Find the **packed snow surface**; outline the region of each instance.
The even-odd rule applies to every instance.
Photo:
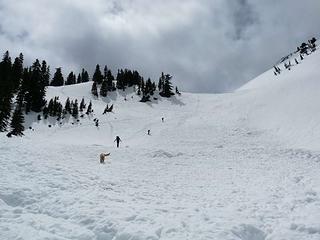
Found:
[[[138,103],[139,97],[129,92],[117,92],[104,99],[94,99],[90,94],[90,83],[48,89],[48,99],[58,95],[63,103],[67,97],[80,100],[84,97],[87,103],[91,98],[95,115],[75,121],[71,118],[62,120],[63,124],[56,123],[53,119],[36,121],[36,114],[28,118],[26,125],[33,129],[26,129],[24,138],[8,138],[0,134],[0,239],[39,240],[47,239],[54,240],[78,239],[83,240],[140,240],[177,239],[257,240],[320,240],[320,124],[320,74],[319,69],[320,55],[316,52],[300,64],[276,78],[270,70],[234,93],[216,95],[184,93],[171,99],[160,99],[151,103]],[[114,104],[114,113],[101,115],[107,103]],[[110,152],[105,164],[99,164],[99,153]],[[116,148],[114,140],[118,134],[121,139],[120,148]],[[95,127],[93,118],[98,118],[101,126]],[[151,136],[147,135],[147,130],[151,130]],[[48,124],[56,125],[49,129]]]

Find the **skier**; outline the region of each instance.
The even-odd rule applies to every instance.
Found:
[[[117,142],[117,148],[119,148],[119,143],[122,142],[119,136],[116,136],[116,140],[115,138],[114,142]]]
[[[148,130],[147,134],[150,135],[151,135],[150,132],[150,130]]]
[[[164,117],[162,117],[162,122],[164,122]]]

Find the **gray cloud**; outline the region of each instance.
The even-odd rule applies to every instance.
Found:
[[[115,71],[124,67],[137,69],[146,77],[157,79],[162,71],[170,73],[175,76],[175,82],[187,91],[200,92],[219,92],[233,90],[263,71],[271,67],[273,63],[292,50],[301,42],[314,35],[318,35],[318,29],[320,4],[319,0],[306,0],[302,3],[297,0],[263,0],[259,1],[249,0],[156,0],[152,1],[140,0],[96,0],[90,1],[68,0],[51,1],[47,0],[11,1],[0,0],[0,51],[10,50],[13,56],[22,51],[29,63],[38,57],[47,60],[52,68],[63,66],[65,74],[72,69],[78,71],[84,67],[92,72],[96,63],[107,65]]]

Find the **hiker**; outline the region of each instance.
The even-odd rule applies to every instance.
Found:
[[[114,142],[117,142],[117,148],[119,148],[119,143],[122,142],[119,136],[116,136],[116,140],[115,138]]]
[[[150,135],[151,135],[150,132],[150,130],[148,130],[147,134]]]
[[[162,117],[162,122],[164,122],[164,117]]]

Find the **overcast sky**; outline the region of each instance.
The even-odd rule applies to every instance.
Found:
[[[65,75],[71,70],[79,71],[82,67],[88,69],[91,76],[96,64],[107,65],[115,72],[119,68],[137,69],[145,78],[149,77],[157,81],[162,71],[172,74],[175,82],[183,91],[200,92],[220,92],[233,90],[269,68],[284,55],[292,51],[302,42],[313,36],[319,36],[320,12],[320,0],[152,0],[11,0],[0,0],[0,51],[9,50],[13,58],[22,51],[28,64],[37,58],[46,60],[52,68],[63,66]]]

